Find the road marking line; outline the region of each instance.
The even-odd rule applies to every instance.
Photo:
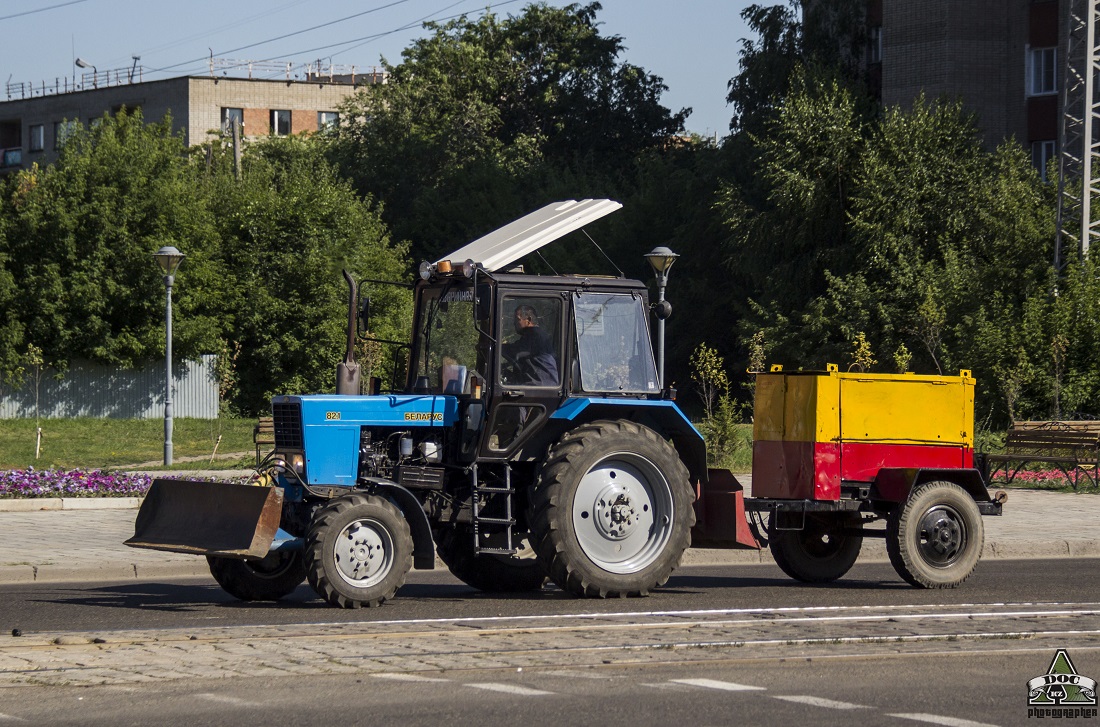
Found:
[[[386,679],[399,681],[429,683],[448,682],[450,679],[429,677],[408,673],[375,673],[369,675],[374,678]]]
[[[26,721],[25,719],[21,718],[11,715],[0,713],[0,721]]]
[[[957,718],[945,716],[916,713],[909,714],[890,714],[887,716],[941,725],[948,727],[997,727],[994,725]]]
[[[818,697],[805,695],[771,695],[776,699],[819,707],[845,710],[862,709],[868,709],[868,706]]]
[[[195,697],[210,701],[244,707],[257,708],[264,706],[260,703],[254,702],[226,695],[222,695],[211,693],[194,694]]]
[[[670,681],[674,683],[705,688],[729,691],[764,691],[766,688],[722,681],[706,679],[675,679]]]
[[[546,691],[528,688],[515,685],[497,683],[479,683],[477,684],[469,684],[468,686],[485,690],[505,693],[523,696],[534,696],[551,695],[555,693]]]

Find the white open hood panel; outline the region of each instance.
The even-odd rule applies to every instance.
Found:
[[[621,208],[621,203],[606,199],[586,199],[581,201],[571,200],[552,203],[477,239],[441,259],[456,262],[472,260],[491,272],[507,268],[525,256],[585,225]]]

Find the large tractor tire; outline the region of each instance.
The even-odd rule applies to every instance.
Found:
[[[651,429],[628,421],[598,421],[569,432],[550,451],[531,498],[531,534],[539,559],[550,578],[564,590],[577,596],[606,597],[643,596],[668,580],[690,543],[690,529],[695,523],[689,474],[674,448]]]
[[[775,514],[770,518],[768,531],[769,545],[773,558],[782,571],[793,579],[808,583],[825,583],[837,580],[849,571],[858,557],[862,544],[862,519],[857,512],[846,513],[806,514],[804,526],[801,530],[777,529]]]
[[[933,589],[956,588],[972,574],[980,558],[984,543],[984,527],[980,512],[972,497],[959,485],[942,481],[922,484],[912,491],[908,499],[891,514],[887,522],[887,551],[894,569],[905,580],[916,587]]]
[[[546,576],[527,539],[520,540],[520,552],[515,556],[482,553],[474,554],[472,530],[468,527],[459,526],[448,531],[441,539],[437,548],[438,555],[455,577],[474,588],[488,593],[528,592],[541,589],[546,581]]]
[[[226,592],[238,599],[246,601],[275,601],[291,593],[306,580],[306,568],[302,552],[290,551],[286,552],[273,552],[258,560],[246,560],[234,558],[206,556],[212,576]]]
[[[383,497],[355,493],[334,499],[316,513],[307,536],[305,554],[308,580],[319,596],[331,604],[344,608],[376,607],[392,597],[403,584],[412,564],[413,543],[408,523],[398,508]]]

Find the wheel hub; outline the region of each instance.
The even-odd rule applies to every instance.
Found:
[[[353,585],[362,586],[385,574],[388,569],[391,556],[387,549],[387,542],[377,530],[361,520],[350,524],[343,530],[334,547],[334,556],[341,576]]]
[[[949,508],[939,507],[929,510],[922,519],[920,533],[922,550],[927,560],[937,565],[948,565],[956,559],[965,547],[967,538],[959,515]]]
[[[630,495],[626,488],[616,485],[612,485],[602,490],[593,506],[597,528],[603,536],[613,540],[622,540],[628,537],[638,525],[639,519],[632,504]]]
[[[573,499],[573,523],[580,547],[591,561],[608,572],[622,574],[638,572],[651,564],[660,556],[672,532],[673,507],[670,486],[661,471],[646,458],[630,453],[617,453],[595,464],[581,478]]]

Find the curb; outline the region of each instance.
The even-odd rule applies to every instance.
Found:
[[[79,497],[75,498],[42,498],[0,499],[0,512],[23,512],[67,510],[89,510],[106,509],[110,510],[125,509],[135,509],[139,507],[143,499],[142,497]]]

